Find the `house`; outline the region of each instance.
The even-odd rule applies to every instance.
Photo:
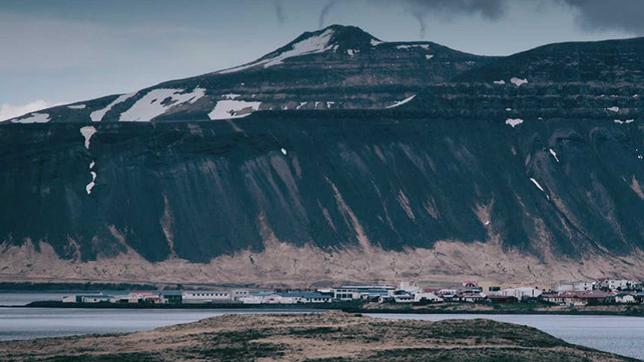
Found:
[[[160,302],[163,304],[181,304],[182,302],[182,292],[180,291],[175,291],[169,290],[171,291],[163,291],[159,293],[160,298]]]
[[[185,304],[197,304],[204,303],[202,304],[223,303],[228,303],[232,301],[232,294],[228,291],[218,291],[216,290],[204,291],[198,290],[200,291],[182,291],[182,302]]]
[[[600,282],[600,288],[604,290],[616,291],[635,290],[639,289],[643,286],[640,282],[632,280],[619,280],[607,279]]]
[[[626,293],[619,293],[615,295],[615,301],[616,303],[625,304],[633,304],[637,303],[637,299],[636,299],[635,295]]]
[[[472,291],[464,291],[466,292],[462,292],[457,295],[457,299],[462,302],[464,302],[473,303],[480,302],[486,299],[486,295],[480,292]]]
[[[383,285],[345,285],[334,290],[334,298],[338,300],[345,301],[365,299],[376,299],[393,295],[394,287]]]
[[[127,296],[113,297],[110,302],[117,303],[142,304],[148,303],[149,304],[161,304],[161,298],[157,292],[137,291],[133,292],[130,292]]]
[[[579,306],[590,304],[599,304],[611,302],[614,297],[609,293],[601,291],[588,291],[586,292],[567,292],[552,294],[542,295],[542,299],[548,302],[562,305]]]
[[[395,290],[393,294],[394,302],[397,303],[413,303],[414,301],[414,295],[404,290]]]
[[[62,302],[65,303],[104,303],[110,301],[111,296],[100,293],[94,294],[80,294],[65,296],[62,297]]]
[[[456,289],[440,289],[436,294],[446,302],[453,301],[457,300],[457,296],[458,292]]]
[[[332,302],[332,296],[328,295],[317,292],[311,291],[289,291],[285,292],[276,293],[282,298],[287,299],[294,299],[295,303],[328,303]]]
[[[418,303],[429,302],[434,303],[438,303],[443,302],[443,298],[442,298],[438,296],[433,292],[425,291],[421,291],[423,292],[418,292],[414,294],[414,302]]]
[[[246,289],[234,289],[233,291],[232,289],[231,296],[233,301],[237,301],[241,298],[246,297],[250,295],[250,291]]]
[[[579,281],[579,282],[560,284],[554,289],[558,292],[584,291],[589,291],[594,290],[598,288],[597,282],[593,281]]]
[[[512,288],[504,289],[498,292],[494,293],[494,294],[502,296],[510,296],[514,297],[518,300],[528,299],[535,298],[539,297],[542,293],[542,291],[538,289],[529,287],[520,287],[518,288]]]
[[[290,291],[284,292],[263,291],[251,294],[245,297],[241,297],[239,301],[245,304],[288,304],[311,303],[328,303],[332,301],[332,297],[318,292],[304,291]]]

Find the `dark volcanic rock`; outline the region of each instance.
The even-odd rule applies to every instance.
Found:
[[[644,250],[643,133],[641,113],[643,39],[550,45],[505,58],[481,57],[458,52],[432,43],[383,43],[357,28],[335,26],[303,36],[257,61],[235,69],[165,83],[125,96],[113,96],[43,111],[50,124],[4,124],[0,129],[0,240],[9,245],[46,241],[64,258],[87,260],[119,254],[131,247],[148,260],[161,261],[174,256],[198,262],[242,250],[262,250],[265,240],[274,238],[298,245],[312,245],[331,251],[350,246],[377,245],[388,251],[430,247],[439,240],[478,241],[499,239],[504,247],[540,256],[548,252],[576,258],[593,251],[610,256],[631,254]],[[242,119],[210,121],[217,107],[235,104],[224,115]],[[87,149],[79,128],[90,125],[97,130]],[[150,122],[116,122],[121,118]],[[33,120],[33,113],[16,121]]]

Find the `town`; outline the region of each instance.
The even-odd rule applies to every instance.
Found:
[[[605,279],[593,281],[581,281],[559,284],[550,289],[522,286],[504,288],[492,285],[483,286],[475,281],[465,281],[458,285],[447,288],[419,288],[415,283],[401,282],[398,287],[380,284],[366,285],[345,285],[335,288],[322,288],[314,290],[271,290],[239,289],[193,290],[134,291],[117,294],[92,293],[67,295],[62,298],[62,303],[95,304],[155,305],[159,304],[174,305],[213,304],[236,305],[283,305],[306,304],[343,303],[357,302],[387,304],[411,304],[416,305],[440,303],[489,303],[494,304],[542,302],[553,305],[575,306],[617,304],[644,304],[644,294],[642,281]]]

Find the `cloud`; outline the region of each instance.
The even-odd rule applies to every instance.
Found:
[[[399,6],[402,6],[404,10],[408,12],[418,21],[420,38],[424,38],[427,30],[427,19],[430,14],[436,14],[449,17],[453,16],[472,15],[478,15],[486,19],[493,20],[498,20],[504,15],[507,4],[507,0],[401,0],[394,3]],[[383,4],[387,0],[366,0],[372,3],[378,3]],[[386,3],[391,5],[391,2]]]
[[[4,104],[0,105],[0,122],[20,116],[28,113],[47,108],[57,105],[43,100],[37,100],[23,105]]]
[[[331,10],[338,2],[337,0],[329,0],[325,6],[324,6],[320,12],[319,18],[319,22],[318,27],[321,28],[325,25],[327,16]]]
[[[286,17],[284,13],[283,5],[281,1],[282,0],[273,0],[273,4],[275,12],[276,17],[279,23],[282,24],[286,21]]]
[[[590,31],[615,30],[620,30],[639,35],[644,35],[644,1],[640,0],[554,0],[565,4],[576,10],[578,24],[583,30]]]
[[[484,18],[492,20],[496,20],[500,18],[504,15],[506,6],[508,0],[399,0],[395,1],[385,0],[362,0],[368,5],[378,7],[397,7],[401,8],[415,18],[419,25],[419,32],[421,37],[424,37],[427,29],[427,19],[430,14],[437,14],[448,17],[459,15],[478,15]],[[331,10],[338,4],[338,0],[329,0],[321,10],[319,16],[319,28],[323,27]]]

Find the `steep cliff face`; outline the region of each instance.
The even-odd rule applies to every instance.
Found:
[[[523,277],[540,279],[535,270],[550,270],[549,278],[628,271],[641,277],[644,245],[644,150],[641,120],[641,60],[635,57],[643,39],[585,44],[560,44],[505,58],[483,58],[453,51],[431,43],[384,43],[355,28],[333,27],[314,33],[306,33],[285,47],[240,68],[167,83],[126,96],[114,96],[33,113],[0,126],[1,274],[8,278],[40,268],[17,247],[52,248],[61,261],[119,260],[119,256],[137,254],[144,263],[193,262],[210,265],[176,277],[181,280],[199,279],[204,275],[229,282],[251,280],[248,275],[293,281],[297,274],[310,281],[347,278],[352,280],[447,274],[498,275],[496,279]],[[129,278],[144,280],[153,266],[134,272],[87,271],[82,262],[58,277]],[[554,273],[560,260],[573,264],[591,257],[609,264]],[[266,249],[280,240],[288,244],[280,257]],[[316,265],[325,260],[317,271],[302,270],[302,263]],[[17,124],[31,119],[44,120],[47,115],[47,124]],[[481,251],[480,262],[471,256]]]

